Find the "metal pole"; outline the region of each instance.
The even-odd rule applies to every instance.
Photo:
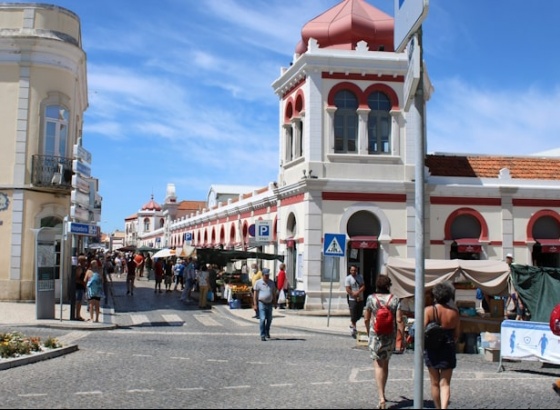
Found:
[[[67,266],[65,258],[66,258],[66,254],[65,250],[67,239],[67,230],[68,216],[65,216],[63,220],[63,230],[61,239],[60,250],[61,248],[60,255],[59,278],[60,278],[60,320],[62,323],[63,317],[63,288],[64,290],[63,281],[64,275],[67,269],[66,268]]]
[[[331,306],[333,289],[334,272],[335,268],[335,263],[339,263],[339,258],[334,258],[333,256],[333,260],[331,272],[330,291],[329,296],[328,315],[327,323],[327,327],[329,327],[330,319]]]
[[[414,346],[415,350],[414,371],[415,386],[414,399],[414,408],[419,409],[423,408],[423,364],[424,332],[425,276],[425,239],[424,218],[425,190],[424,177],[425,155],[425,103],[423,81],[423,63],[422,26],[417,32],[418,44],[420,52],[420,81],[415,96],[413,105],[419,116],[419,124],[415,148],[416,153],[415,166],[415,255],[416,262],[415,277],[415,335]]]

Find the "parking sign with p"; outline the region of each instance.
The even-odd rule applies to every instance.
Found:
[[[255,240],[261,242],[268,242],[272,239],[271,236],[271,225],[272,225],[271,221],[260,220],[255,222]]]

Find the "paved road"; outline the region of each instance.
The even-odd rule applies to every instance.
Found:
[[[0,408],[341,408],[373,408],[377,402],[372,366],[366,349],[355,346],[355,341],[345,334],[323,334],[273,326],[272,340],[265,343],[259,340],[256,321],[235,316],[224,304],[206,312],[180,303],[177,293],[154,295],[149,283],[141,284],[133,297],[128,296],[116,283],[114,321],[120,326],[117,330],[96,331],[25,327],[19,329],[27,333],[58,337],[66,343],[79,343],[79,351],[60,358],[0,372]],[[530,362],[505,363],[506,372],[497,373],[498,364],[483,360],[480,355],[461,354],[452,382],[452,408],[557,408],[560,400],[551,389],[551,384],[560,374],[560,369]],[[387,394],[391,408],[412,408],[415,382],[413,367],[414,355],[409,352],[402,355],[395,355],[391,361]],[[433,407],[430,397],[428,380],[426,371],[423,376],[425,407]]]

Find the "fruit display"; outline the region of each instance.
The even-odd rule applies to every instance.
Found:
[[[241,284],[231,284],[229,285],[232,293],[250,293],[251,289],[251,287],[247,284],[239,283]]]

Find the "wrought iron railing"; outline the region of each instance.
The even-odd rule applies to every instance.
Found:
[[[31,181],[33,186],[40,187],[46,187],[58,190],[70,190],[72,187],[72,158],[54,156],[40,155],[32,155],[32,174]]]

